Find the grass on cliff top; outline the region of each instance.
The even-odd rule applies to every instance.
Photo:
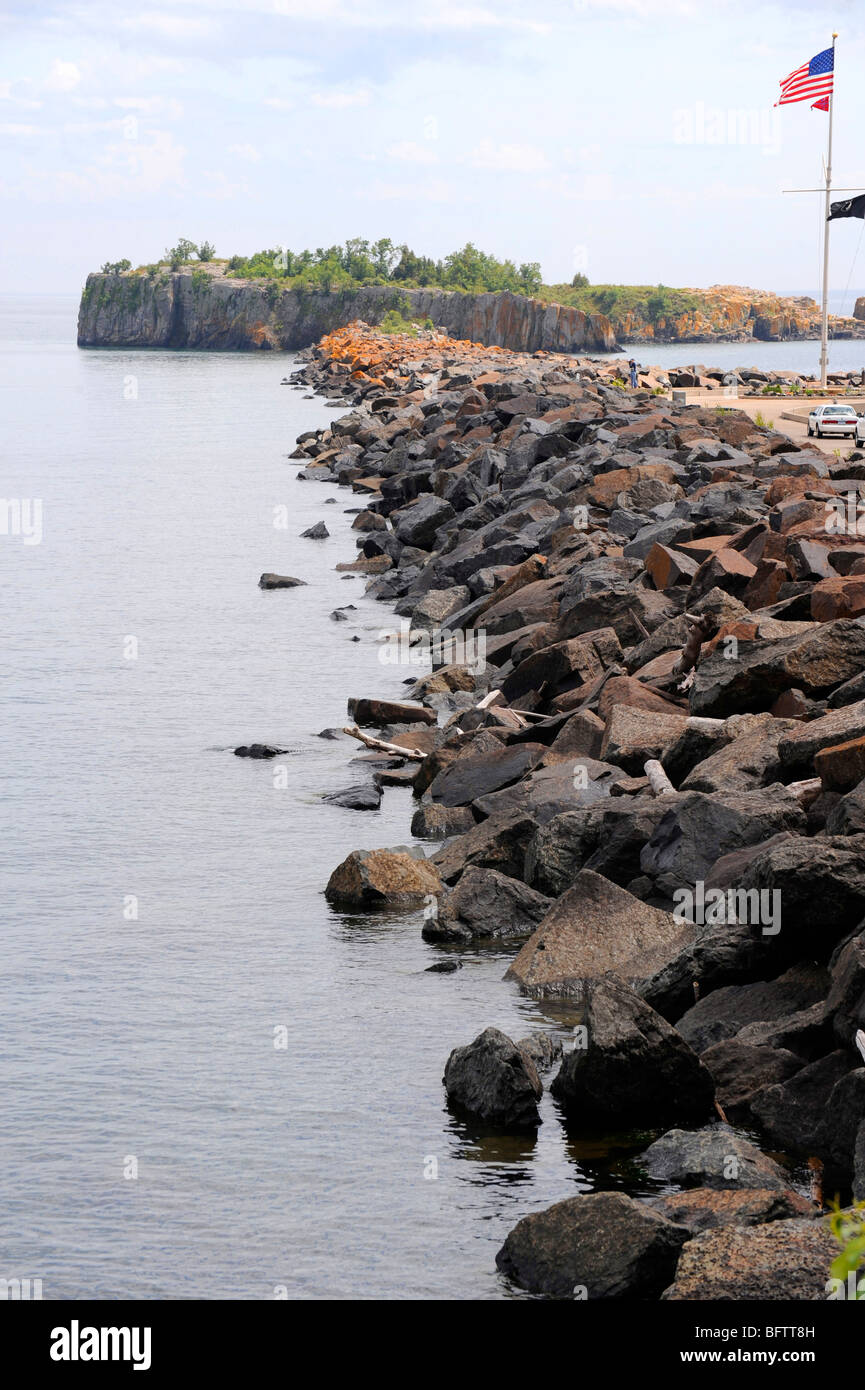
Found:
[[[601,313],[614,320],[620,320],[631,314],[649,323],[699,311],[706,312],[710,305],[709,299],[688,290],[672,288],[662,285],[581,285],[558,284],[542,286],[537,297],[547,303],[557,303],[589,313]]]
[[[395,290],[432,289],[464,293],[511,292],[605,316],[620,324],[629,317],[653,324],[712,307],[709,296],[661,285],[591,285],[580,274],[569,284],[543,284],[539,262],[517,264],[509,259],[501,260],[469,243],[439,260],[417,255],[406,245],[397,246],[386,237],[374,243],[356,237],[340,245],[297,252],[281,247],[264,249],[248,257],[236,255],[227,260],[218,258],[209,242],[197,251],[193,243],[183,239],[166,253],[170,263],[140,267],[136,273],[149,276],[191,266],[198,284],[214,271],[233,279],[265,282],[273,293],[284,290],[337,292],[379,286]],[[395,305],[407,317],[406,309]]]

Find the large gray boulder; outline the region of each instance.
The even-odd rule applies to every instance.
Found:
[[[550,1089],[566,1111],[582,1121],[604,1124],[611,1128],[632,1128],[644,1123],[656,1125],[676,1119],[697,1120],[705,1118],[712,1106],[714,1089],[710,1074],[678,1032],[620,981],[610,976],[587,984],[582,1022],[587,1031],[586,1046],[577,1045],[566,1055]]]
[[[725,1191],[752,1188],[786,1191],[790,1185],[788,1177],[781,1167],[728,1125],[719,1123],[695,1131],[670,1130],[649,1146],[637,1161],[653,1180],[685,1188],[698,1187]]]
[[[698,1054],[735,1035],[750,1024],[778,1020],[807,1008],[825,998],[829,984],[829,978],[826,968],[805,962],[792,967],[774,980],[718,988],[702,997],[677,1021],[677,1029]]]
[[[624,887],[640,874],[640,853],[673,800],[669,797],[635,796],[608,799],[584,809],[563,812],[539,827],[528,848],[525,867],[527,881],[543,892],[558,896],[568,889],[581,869],[588,869]]]
[[[552,905],[552,900],[530,888],[521,882],[495,870],[470,866],[462,876],[436,919],[425,921],[422,935],[428,941],[465,942],[476,940],[506,940],[524,937],[533,932]]]
[[[494,1028],[487,1028],[471,1044],[454,1049],[447,1060],[443,1079],[449,1102],[457,1109],[486,1124],[513,1129],[533,1129],[541,1123],[537,1105],[543,1090],[534,1062],[528,1054],[521,1051],[508,1036]]]
[[[653,877],[660,877],[671,891],[678,886],[690,886],[705,878],[718,859],[734,850],[763,842],[781,831],[804,831],[806,826],[804,813],[794,794],[780,784],[765,789],[708,795],[697,791],[686,793],[663,816],[641,854],[641,871]]]
[[[673,1223],[621,1193],[605,1192],[572,1197],[523,1218],[510,1232],[495,1259],[499,1269],[521,1287],[533,1293],[560,1298],[596,1299],[657,1297],[673,1277],[679,1252],[690,1234],[687,1228]]]
[[[751,1110],[762,1130],[777,1147],[807,1157],[826,1149],[824,1123],[831,1096],[836,1085],[855,1066],[853,1056],[841,1049],[803,1067],[787,1081],[769,1086],[752,1098]]]
[[[471,745],[437,775],[430,785],[429,792],[433,801],[448,806],[467,806],[478,798],[507,786],[521,778],[532,769],[548,750],[541,744],[523,743],[508,747],[500,744],[497,748],[475,754]]]
[[[426,550],[431,549],[438,529],[455,518],[456,512],[449,502],[426,493],[392,515],[397,539],[404,544]]]
[[[727,659],[722,645],[700,662],[690,696],[691,714],[721,717],[740,712],[754,712],[769,709],[779,695],[789,689],[800,689],[807,695],[820,697],[859,672],[865,664],[865,621],[858,618],[838,620],[776,641],[740,642],[736,661]]]

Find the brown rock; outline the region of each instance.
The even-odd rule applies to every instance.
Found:
[[[588,500],[595,505],[609,509],[614,508],[619,493],[627,490],[643,479],[656,478],[669,483],[677,482],[675,472],[668,464],[647,464],[596,474],[588,493]]]
[[[827,622],[837,618],[854,617],[865,612],[865,576],[854,574],[849,576],[825,579],[815,585],[811,597],[811,614],[817,621]]]
[[[551,745],[548,756],[544,761],[545,765],[577,755],[584,755],[594,760],[599,758],[604,731],[604,720],[590,710],[580,710],[562,728]]]
[[[742,594],[742,599],[751,610],[768,607],[777,602],[781,586],[789,581],[790,576],[786,565],[783,561],[764,557],[759,562],[754,575],[745,588]]]
[[[865,700],[861,700],[829,712],[819,718],[807,722],[799,728],[788,731],[780,740],[778,750],[782,765],[792,772],[805,773],[822,750],[853,741],[857,741],[865,737]]]
[[[390,724],[409,723],[420,723],[428,726],[437,724],[436,712],[419,706],[369,698],[350,698],[348,702],[348,714],[361,727],[384,727]]]
[[[814,1205],[792,1189],[787,1192],[757,1188],[730,1190],[717,1190],[709,1188],[697,1188],[649,1200],[647,1204],[654,1210],[676,1224],[687,1226],[695,1234],[718,1227],[737,1226],[749,1227],[766,1224],[773,1221],[814,1215]]]
[[[730,1300],[769,1300],[822,1301],[826,1300],[830,1266],[838,1253],[838,1246],[825,1222],[806,1219],[790,1219],[752,1227],[733,1226],[707,1231],[686,1244],[678,1263],[675,1281],[663,1295],[664,1299],[697,1301]]]
[[[719,550],[702,563],[693,578],[689,598],[689,602],[702,596],[715,587],[740,595],[756,572],[756,567],[740,553],[728,548]]]
[[[638,775],[643,772],[646,760],[660,758],[665,750],[683,733],[687,723],[686,713],[665,713],[618,704],[613,706],[607,718],[601,750],[601,759],[623,767],[628,773]]]
[[[423,857],[417,858],[408,848],[353,851],[331,874],[325,892],[327,900],[345,907],[366,908],[379,906],[398,905],[421,901],[429,894],[436,895],[442,891],[441,879],[434,865]]]
[[[642,980],[662,966],[693,937],[693,927],[675,921],[672,915],[652,907],[592,871],[579,872],[572,886],[559,898],[509,968],[505,978],[517,981],[525,992],[537,997],[582,995],[584,981],[611,971],[627,982]]]
[[[679,542],[676,549],[693,557],[699,562],[709,558],[718,551],[727,548],[729,544],[730,538],[727,534],[721,535],[708,536],[698,539]]]
[[[601,719],[606,721],[615,705],[622,705],[631,708],[680,717],[687,714],[685,710],[660,695],[633,676],[613,676],[605,683],[598,704],[598,713]]]
[[[699,568],[697,560],[682,552],[656,542],[645,561],[645,566],[657,590],[664,590],[679,584],[689,584]]]
[[[810,475],[804,474],[796,476],[783,475],[772,479],[764,494],[764,502],[771,507],[788,498],[804,494],[814,486],[814,478]]]
[[[820,779],[825,790],[844,792],[849,791],[865,777],[865,737],[860,737],[840,744],[824,748],[817,753],[814,760],[815,770]]]

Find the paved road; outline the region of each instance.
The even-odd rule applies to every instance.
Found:
[[[750,397],[740,399],[734,404],[754,418],[759,411],[765,421],[773,424],[776,429],[786,434],[797,442],[807,441],[816,448],[831,455],[840,449],[842,459],[853,449],[854,443],[848,438],[807,439],[806,407],[801,408],[802,420],[781,419],[783,413],[800,413],[795,402]],[[852,408],[857,412],[865,410],[865,398],[848,401]],[[847,400],[838,403],[848,404]]]
[[[790,400],[781,400],[771,397],[751,397],[729,398],[720,393],[689,393],[688,404],[727,406],[744,411],[753,418],[759,413],[765,421],[797,442],[807,441],[816,448],[833,455],[839,450],[843,459],[855,445],[847,438],[828,438],[820,440],[815,437],[808,441],[807,432],[807,407]],[[839,403],[850,404],[856,412],[865,411],[865,396],[840,400]],[[782,419],[782,414],[802,414],[802,420]]]

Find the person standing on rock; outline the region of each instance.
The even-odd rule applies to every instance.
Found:
[[[638,384],[637,365],[635,359],[630,359],[629,361],[630,385],[631,389],[638,389]]]

